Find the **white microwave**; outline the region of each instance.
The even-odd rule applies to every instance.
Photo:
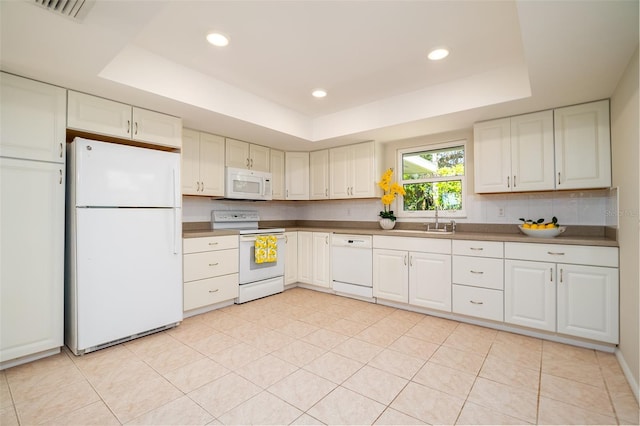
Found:
[[[272,191],[271,184],[272,174],[268,172],[263,172],[237,168],[226,167],[225,192],[225,198],[232,199],[255,200],[272,200]]]

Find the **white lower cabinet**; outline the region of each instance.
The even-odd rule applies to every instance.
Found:
[[[236,235],[214,237],[192,238],[183,238],[183,250],[184,312],[230,300],[238,297],[239,282],[238,278],[239,256],[239,241]]]
[[[0,215],[2,219],[0,229],[0,368],[22,362],[19,358],[44,355],[45,351],[58,351],[63,344],[64,319],[63,314],[64,301],[65,201],[65,175],[64,164],[4,158],[0,158]]]
[[[505,303],[505,322],[532,328],[555,332],[556,328],[556,307],[555,264],[551,263],[514,260],[506,259],[505,264],[505,289],[504,293]]]
[[[408,295],[409,289],[408,284],[409,280],[408,265],[408,252],[404,251],[383,249],[379,249],[373,248],[373,296],[379,298],[397,302],[408,303]]]
[[[619,325],[618,315],[619,305],[618,249],[611,247],[593,247],[543,244],[505,243],[505,322],[553,332],[609,343],[618,343]],[[560,263],[568,259],[573,263]]]
[[[451,256],[442,254],[415,252],[409,252],[409,304],[444,311],[451,311],[452,304],[451,281]]]
[[[619,277],[617,268],[561,264],[558,266],[557,299],[558,306],[557,321],[557,332],[611,343],[618,343],[619,291]]]
[[[284,284],[286,285],[296,283],[298,280],[298,233],[294,231],[295,232],[285,232],[286,255],[285,262],[285,267]]]
[[[503,321],[504,317],[503,312],[503,290],[504,286],[503,271],[503,242],[475,241],[468,241],[454,240],[452,245],[453,255],[453,267],[452,312],[460,314],[497,321]]]
[[[312,232],[300,231],[298,234],[298,281],[302,283],[311,284],[320,287],[331,288],[332,284],[331,277],[331,233],[321,232]]]
[[[376,298],[444,311],[451,311],[451,240],[378,236],[373,237],[373,294]]]

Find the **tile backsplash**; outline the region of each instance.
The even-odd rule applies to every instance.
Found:
[[[561,224],[570,225],[617,226],[617,210],[618,198],[617,189],[511,194],[468,194],[467,199],[467,218],[455,218],[462,223],[499,223],[518,224],[521,217],[535,220],[541,218],[550,219],[555,215]],[[210,221],[210,210],[226,210],[235,209],[258,210],[261,220],[334,220],[357,221],[376,221],[382,206],[379,199],[304,201],[277,201],[263,202],[216,200],[200,197],[183,197],[183,221],[188,222]]]

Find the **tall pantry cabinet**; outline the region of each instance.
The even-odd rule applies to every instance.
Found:
[[[66,90],[61,88],[0,72],[0,186],[0,369],[5,368],[58,352],[63,343],[64,270],[65,131],[66,123]]]

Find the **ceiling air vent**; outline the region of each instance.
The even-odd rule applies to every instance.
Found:
[[[48,10],[58,15],[67,17],[79,22],[83,20],[95,3],[95,0],[34,0],[35,4]]]

